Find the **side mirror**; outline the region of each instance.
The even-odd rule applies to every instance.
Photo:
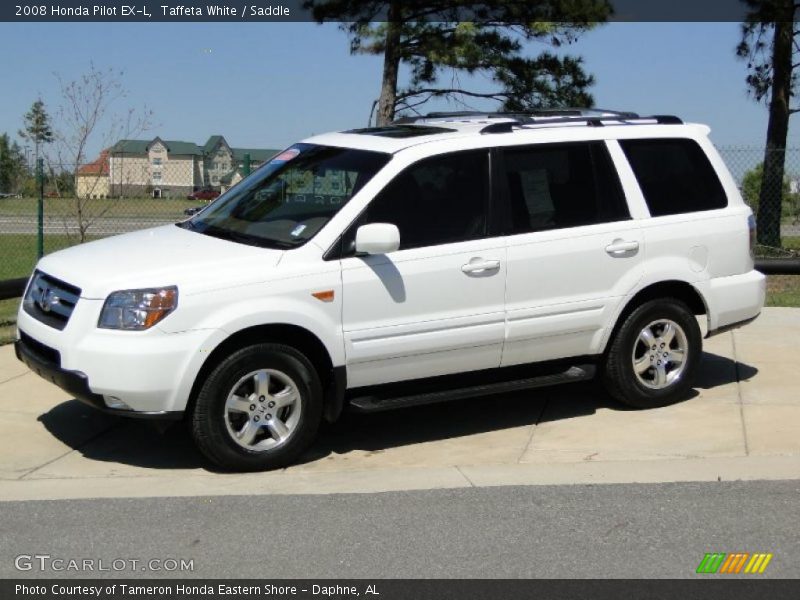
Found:
[[[400,235],[397,226],[393,224],[383,223],[374,223],[365,225],[359,227],[356,232],[355,247],[357,253],[362,253],[374,255],[386,254],[398,250],[400,245]]]

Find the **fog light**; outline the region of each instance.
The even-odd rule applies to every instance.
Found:
[[[112,396],[104,396],[104,400],[107,407],[112,409],[121,410],[127,410],[129,411],[133,409],[119,398]]]

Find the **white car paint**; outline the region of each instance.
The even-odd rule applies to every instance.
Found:
[[[334,367],[346,367],[348,388],[559,358],[602,353],[625,304],[646,286],[666,280],[690,283],[702,296],[711,330],[757,316],[764,302],[765,277],[754,271],[748,248],[747,218],[750,214],[725,166],[708,139],[708,128],[698,125],[546,125],[498,135],[479,135],[487,121],[443,122],[455,132],[401,139],[346,133],[324,134],[305,142],[393,153],[393,159],[305,245],[286,251],[251,247],[168,226],[97,241],[49,255],[41,260],[37,269],[82,289],[81,298],[63,332],[19,311],[18,329],[60,353],[62,369],[84,372],[94,393],[122,399],[134,411],[183,411],[198,374],[210,353],[233,334],[253,326],[283,323],[303,328],[321,340]],[[384,255],[325,260],[324,254],[381,189],[404,168],[423,158],[456,150],[587,140],[605,140],[620,178],[632,217],[630,221],[519,235],[392,252]],[[652,218],[617,139],[678,137],[696,140],[706,152],[728,195],[729,207],[716,211]],[[114,331],[96,327],[104,300],[112,291],[177,285],[178,309],[147,331]],[[334,300],[321,303],[312,293],[332,290]],[[474,273],[468,265],[487,262],[488,268]]]

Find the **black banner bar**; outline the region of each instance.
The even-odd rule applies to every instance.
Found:
[[[800,580],[758,580],[758,574],[724,579],[714,576],[707,576],[691,580],[355,580],[170,580],[166,579],[132,580],[99,579],[95,580],[0,580],[0,598],[7,600],[13,599],[66,600],[94,598],[100,600],[160,600],[197,599],[220,600],[268,598],[273,599],[381,600],[468,599],[484,600],[575,599],[647,599],[716,600],[762,599],[779,600],[800,597]]]
[[[0,3],[0,21],[15,22],[301,22],[314,20],[305,0],[149,0],[42,0],[38,2],[29,0],[18,0]],[[609,0],[614,12],[609,21],[626,22],[673,22],[677,21],[696,22],[743,21],[748,9],[742,0]],[[493,19],[492,3],[466,3],[464,8],[431,13],[428,17],[429,21],[446,20],[478,21]],[[378,11],[371,20],[376,21],[384,20],[384,12]],[[413,4],[414,0],[405,0],[405,4]],[[531,0],[518,0],[523,4]]]

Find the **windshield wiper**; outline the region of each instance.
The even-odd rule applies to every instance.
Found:
[[[244,233],[212,226],[208,226],[206,229],[202,230],[197,229],[198,232],[213,237],[253,246],[268,248],[287,249],[296,246],[290,243],[272,239],[262,238]]]

